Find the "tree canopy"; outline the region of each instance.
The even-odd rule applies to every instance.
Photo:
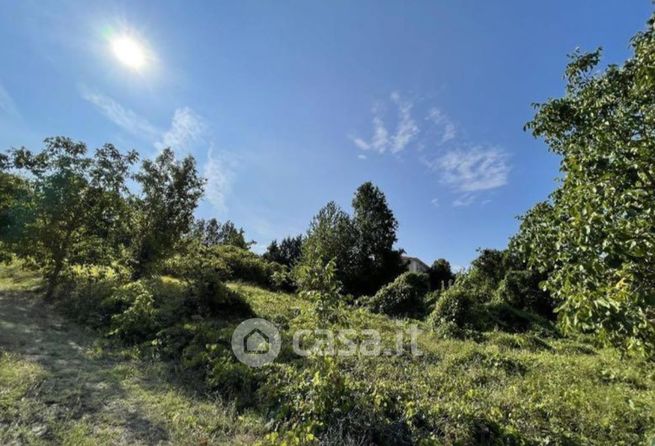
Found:
[[[547,281],[548,288],[563,301],[559,309],[562,326],[595,333],[605,340],[629,349],[651,351],[655,348],[655,217],[655,78],[655,33],[651,19],[647,30],[636,35],[631,42],[635,53],[622,66],[611,65],[598,72],[601,52],[575,53],[566,69],[567,88],[564,96],[538,104],[536,116],[527,126],[535,136],[544,138],[551,150],[561,156],[562,186],[552,194],[552,210],[543,205],[533,211],[524,222],[522,237],[527,240],[531,263],[534,267],[553,270]],[[536,218],[542,232],[534,232]],[[547,212],[548,218],[537,218]]]

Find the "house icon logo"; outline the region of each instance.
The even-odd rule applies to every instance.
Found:
[[[244,351],[248,353],[254,353],[263,354],[267,353],[270,349],[270,345],[266,334],[262,332],[258,327],[253,330],[243,339],[244,347]]]
[[[255,318],[244,321],[238,325],[232,335],[231,345],[234,353],[238,360],[247,365],[254,367],[259,367],[271,363],[279,354],[281,347],[281,336],[276,326],[267,320],[259,318]]]

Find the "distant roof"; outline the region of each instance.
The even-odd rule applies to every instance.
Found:
[[[402,255],[402,258],[409,261],[414,261],[426,267],[427,268],[429,268],[429,266],[424,262],[420,259],[416,257],[404,255]]]

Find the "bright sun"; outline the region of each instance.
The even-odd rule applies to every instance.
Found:
[[[147,61],[147,54],[145,48],[136,40],[128,36],[117,36],[111,40],[111,48],[114,54],[119,61],[128,67],[135,70],[139,70],[145,66]]]

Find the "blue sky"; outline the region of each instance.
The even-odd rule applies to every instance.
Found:
[[[630,54],[629,37],[644,27],[653,7],[649,0],[527,2],[523,1],[239,1],[227,2],[113,2],[26,1],[0,2],[0,148],[24,145],[37,150],[46,136],[63,135],[86,141],[92,148],[107,141],[152,158],[162,146],[172,145],[180,155],[192,153],[209,182],[198,216],[232,220],[245,228],[260,252],[272,239],[303,232],[313,214],[330,199],[348,209],[355,187],[370,179],[384,191],[400,223],[398,246],[428,262],[442,256],[459,266],[468,265],[479,247],[503,247],[518,225],[516,217],[553,191],[559,160],[521,128],[533,115],[531,103],[562,95],[566,55],[578,47],[588,50],[604,47],[604,62],[621,62]],[[122,65],[111,51],[112,39],[127,34],[143,46],[148,62],[138,71]]]

